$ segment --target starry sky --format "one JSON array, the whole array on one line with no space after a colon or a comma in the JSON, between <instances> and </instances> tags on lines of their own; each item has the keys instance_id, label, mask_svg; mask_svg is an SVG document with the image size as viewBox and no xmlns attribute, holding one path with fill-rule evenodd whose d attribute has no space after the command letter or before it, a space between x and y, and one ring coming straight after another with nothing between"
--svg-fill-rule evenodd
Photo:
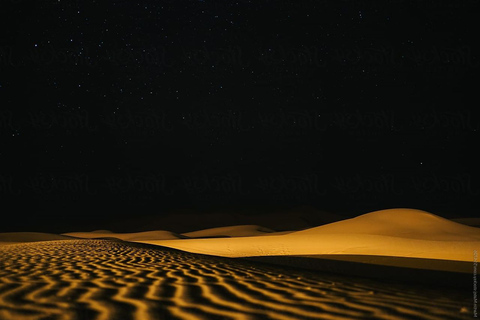
<instances>
[{"instance_id":1,"label":"starry sky","mask_svg":"<svg viewBox=\"0 0 480 320\"><path fill-rule=\"evenodd\" d=\"M479 63L476 33L479 1L329 1L247 1L187 0L105 1L51 0L32 3L9 0L0 14L11 19L2 29L0 40L0 123L1 144L0 195L13 220L1 230L62 230L73 226L98 227L92 223L130 215L161 214L170 210L190 209L200 212L251 206L282 207L308 205L330 212L354 215L390 207L412 207L450 216L474 216L480 189L474 170L479 159L477 153L479 123L477 101Z\"/></svg>"}]
</instances>

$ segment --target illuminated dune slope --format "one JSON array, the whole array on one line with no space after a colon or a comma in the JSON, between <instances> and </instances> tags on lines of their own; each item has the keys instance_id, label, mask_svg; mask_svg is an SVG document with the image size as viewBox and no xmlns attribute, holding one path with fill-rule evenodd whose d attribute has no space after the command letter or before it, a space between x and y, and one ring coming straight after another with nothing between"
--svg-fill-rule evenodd
<instances>
[{"instance_id":1,"label":"illuminated dune slope","mask_svg":"<svg viewBox=\"0 0 480 320\"><path fill-rule=\"evenodd\" d=\"M480 229L462 225L421 210L409 209L389 209L369 213L358 217L314 228L282 235L261 236L218 239L154 240L142 241L146 243L165 246L190 252L230 257L243 257L285 255L369 255L463 261L473 261L473 250L480 249Z\"/></svg>"}]
</instances>

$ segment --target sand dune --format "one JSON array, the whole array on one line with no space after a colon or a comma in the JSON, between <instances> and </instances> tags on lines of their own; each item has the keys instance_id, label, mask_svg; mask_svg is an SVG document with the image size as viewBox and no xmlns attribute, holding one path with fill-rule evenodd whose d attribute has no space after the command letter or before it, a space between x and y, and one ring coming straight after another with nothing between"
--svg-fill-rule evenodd
<instances>
[{"instance_id":1,"label":"sand dune","mask_svg":"<svg viewBox=\"0 0 480 320\"><path fill-rule=\"evenodd\" d=\"M141 319L146 320L173 319L200 320L228 319L232 320L381 319L439 319L471 319L471 292L448 289L439 290L393 283L386 285L381 282L351 277L340 277L285 268L272 267L259 264L217 257L198 255L156 246L149 246L119 241L78 239L5 245L0 245L0 320L42 319L77 320Z\"/></svg>"},{"instance_id":2,"label":"sand dune","mask_svg":"<svg viewBox=\"0 0 480 320\"><path fill-rule=\"evenodd\" d=\"M473 261L473 251L480 249L480 229L462 225L421 210L409 209L389 209L369 213L355 218L301 231L275 236L260 236L237 238L215 239L165 240L150 240L142 242L198 253L229 257L279 256L326 255L369 255L462 261Z\"/></svg>"},{"instance_id":3,"label":"sand dune","mask_svg":"<svg viewBox=\"0 0 480 320\"><path fill-rule=\"evenodd\" d=\"M373 212L350 219L306 230L295 232L296 235L319 234L343 234L347 233L354 234L382 235L383 236L408 238L426 240L449 241L480 241L480 229L467 226L460 224L425 211L410 209L388 209Z\"/></svg>"},{"instance_id":4,"label":"sand dune","mask_svg":"<svg viewBox=\"0 0 480 320\"><path fill-rule=\"evenodd\" d=\"M101 238L114 238L127 241L136 241L159 240L182 239L186 238L186 236L176 234L172 232L168 231L159 230L155 231L150 231L131 233L114 233L110 231L105 232L98 230L99 231L87 232L74 232L64 233L63 235L71 237L92 239Z\"/></svg>"},{"instance_id":5,"label":"sand dune","mask_svg":"<svg viewBox=\"0 0 480 320\"><path fill-rule=\"evenodd\" d=\"M73 239L68 236L47 233L33 232L10 232L8 233L0 233L0 243L7 243L30 242L45 241L60 240L64 240Z\"/></svg>"},{"instance_id":6,"label":"sand dune","mask_svg":"<svg viewBox=\"0 0 480 320\"><path fill-rule=\"evenodd\" d=\"M192 238L220 237L240 237L255 236L264 235L269 233L273 233L275 231L270 229L256 225L243 225L239 226L233 226L225 227L213 228L186 233L181 234L183 235Z\"/></svg>"},{"instance_id":7,"label":"sand dune","mask_svg":"<svg viewBox=\"0 0 480 320\"><path fill-rule=\"evenodd\" d=\"M451 221L465 225L475 227L480 227L480 218L457 218L455 219L451 219Z\"/></svg>"},{"instance_id":8,"label":"sand dune","mask_svg":"<svg viewBox=\"0 0 480 320\"><path fill-rule=\"evenodd\" d=\"M101 229L102 230L95 230L90 232L95 233L104 233L102 234L107 233L113 233L113 232L109 230L105 230Z\"/></svg>"}]
</instances>

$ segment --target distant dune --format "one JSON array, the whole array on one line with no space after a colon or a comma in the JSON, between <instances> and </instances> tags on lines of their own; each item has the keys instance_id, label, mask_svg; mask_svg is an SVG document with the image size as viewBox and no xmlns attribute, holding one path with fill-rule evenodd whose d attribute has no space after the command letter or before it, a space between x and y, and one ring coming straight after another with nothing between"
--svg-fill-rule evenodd
<instances>
[{"instance_id":1,"label":"distant dune","mask_svg":"<svg viewBox=\"0 0 480 320\"><path fill-rule=\"evenodd\" d=\"M193 238L211 238L234 237L241 237L258 236L273 233L274 235L274 230L256 225L241 225L239 226L233 226L213 228L181 234L177 234L173 232L161 230L130 233L117 233L106 230L99 230L88 232L73 232L65 233L62 235L71 237L91 239L114 238L126 241L137 241L160 240L188 239Z\"/></svg>"},{"instance_id":2,"label":"distant dune","mask_svg":"<svg viewBox=\"0 0 480 320\"><path fill-rule=\"evenodd\" d=\"M90 232L75 232L65 233L62 235L71 237L92 239L103 238L114 238L127 241L139 241L156 240L160 240L183 239L188 237L176 234L172 232L168 231L159 230L157 231L150 231L131 233L114 233L109 231L107 232L96 231Z\"/></svg>"},{"instance_id":3,"label":"distant dune","mask_svg":"<svg viewBox=\"0 0 480 320\"><path fill-rule=\"evenodd\" d=\"M212 239L191 239L187 241L173 240L151 240L142 242L184 250L190 252L229 257L280 256L348 255L364 255L432 259L472 262L473 256L473 251L480 249L480 229L462 225L421 210L399 208L377 211L354 218L314 228L282 235L244 237L240 238Z\"/></svg>"},{"instance_id":4,"label":"distant dune","mask_svg":"<svg viewBox=\"0 0 480 320\"><path fill-rule=\"evenodd\" d=\"M451 221L465 225L476 227L480 227L480 218L457 218L455 219L451 219Z\"/></svg>"},{"instance_id":5,"label":"distant dune","mask_svg":"<svg viewBox=\"0 0 480 320\"><path fill-rule=\"evenodd\" d=\"M202 230L186 233L181 234L183 235L192 238L223 237L240 237L257 236L264 235L269 233L273 233L275 231L270 229L256 225L242 225L238 226L221 227Z\"/></svg>"},{"instance_id":6,"label":"distant dune","mask_svg":"<svg viewBox=\"0 0 480 320\"><path fill-rule=\"evenodd\" d=\"M113 233L112 231L108 230L95 230L90 232L94 233Z\"/></svg>"}]
</instances>

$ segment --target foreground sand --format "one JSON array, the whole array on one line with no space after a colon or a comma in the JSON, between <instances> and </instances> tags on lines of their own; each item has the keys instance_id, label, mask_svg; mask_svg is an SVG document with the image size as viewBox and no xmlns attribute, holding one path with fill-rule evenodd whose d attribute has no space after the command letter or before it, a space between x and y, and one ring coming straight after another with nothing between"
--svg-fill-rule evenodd
<instances>
[{"instance_id":1,"label":"foreground sand","mask_svg":"<svg viewBox=\"0 0 480 320\"><path fill-rule=\"evenodd\" d=\"M192 254L171 249L119 241L84 239L36 242L20 244L0 245L0 320L43 319L116 319L164 320L169 319L204 320L227 319L398 319L467 319L471 317L471 294L453 289L438 290L398 284L390 284L352 277L343 277L285 268L275 267L233 259Z\"/></svg>"}]
</instances>

